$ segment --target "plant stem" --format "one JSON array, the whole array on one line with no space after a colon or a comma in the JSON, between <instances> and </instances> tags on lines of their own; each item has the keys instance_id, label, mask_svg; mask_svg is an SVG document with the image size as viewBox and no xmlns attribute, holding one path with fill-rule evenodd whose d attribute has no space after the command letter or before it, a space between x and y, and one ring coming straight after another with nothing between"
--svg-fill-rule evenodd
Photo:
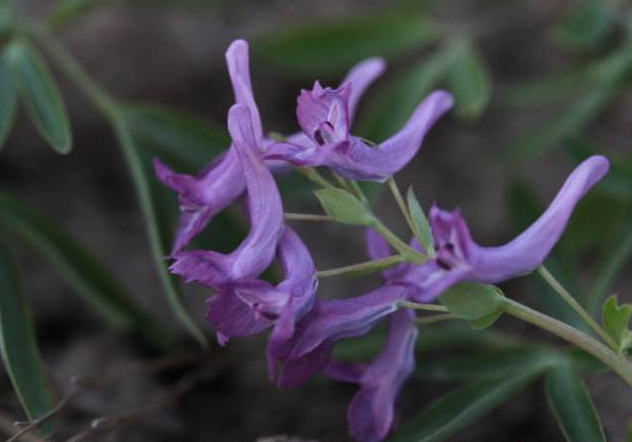
<instances>
[{"instance_id":1,"label":"plant stem","mask_svg":"<svg viewBox=\"0 0 632 442\"><path fill-rule=\"evenodd\" d=\"M325 215L308 214L292 213L284 213L285 220L290 221L301 221L324 222L331 222L335 220L332 217Z\"/></svg>"},{"instance_id":2,"label":"plant stem","mask_svg":"<svg viewBox=\"0 0 632 442\"><path fill-rule=\"evenodd\" d=\"M345 275L352 275L356 276L379 271L389 268L404 261L404 258L400 255L395 255L384 258L332 269L329 270L317 271L317 277L322 278Z\"/></svg>"},{"instance_id":3,"label":"plant stem","mask_svg":"<svg viewBox=\"0 0 632 442\"><path fill-rule=\"evenodd\" d=\"M415 325L428 325L449 320L460 319L453 314L449 313L444 313L440 314L434 315L429 316L419 317L415 319Z\"/></svg>"},{"instance_id":4,"label":"plant stem","mask_svg":"<svg viewBox=\"0 0 632 442\"><path fill-rule=\"evenodd\" d=\"M403 256L405 260L413 262L416 264L422 264L430 259L429 258L411 247L405 243L383 224L379 219L375 218L375 222L371 226L379 233Z\"/></svg>"},{"instance_id":5,"label":"plant stem","mask_svg":"<svg viewBox=\"0 0 632 442\"><path fill-rule=\"evenodd\" d=\"M310 167L295 167L295 170L309 179L313 182L325 188L335 188L335 186L331 183L322 175L314 168Z\"/></svg>"},{"instance_id":6,"label":"plant stem","mask_svg":"<svg viewBox=\"0 0 632 442\"><path fill-rule=\"evenodd\" d=\"M407 301L400 301L398 304L400 308L405 308L415 310L429 311L438 312L448 312L449 310L444 306L433 304L426 304L418 303Z\"/></svg>"},{"instance_id":7,"label":"plant stem","mask_svg":"<svg viewBox=\"0 0 632 442\"><path fill-rule=\"evenodd\" d=\"M540 266L537 271L543 278L581 317L611 348L618 349L618 345L598 323L591 317L575 299L544 266Z\"/></svg>"},{"instance_id":8,"label":"plant stem","mask_svg":"<svg viewBox=\"0 0 632 442\"><path fill-rule=\"evenodd\" d=\"M589 335L574 328L560 321L532 309L508 298L503 298L501 306L504 312L545 330L567 341L591 354L608 366L616 373L627 383L632 387L632 367L623 355L619 355L609 348Z\"/></svg>"},{"instance_id":9,"label":"plant stem","mask_svg":"<svg viewBox=\"0 0 632 442\"><path fill-rule=\"evenodd\" d=\"M398 205L413 235L415 235L416 229L414 223L407 205L402 195L394 178L391 176L388 181L388 184L392 194Z\"/></svg>"}]
</instances>

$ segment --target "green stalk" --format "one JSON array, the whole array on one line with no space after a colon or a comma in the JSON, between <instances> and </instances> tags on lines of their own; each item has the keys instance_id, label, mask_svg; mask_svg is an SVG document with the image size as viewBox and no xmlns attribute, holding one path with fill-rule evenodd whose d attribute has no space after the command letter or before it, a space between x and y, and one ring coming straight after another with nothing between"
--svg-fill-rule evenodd
<instances>
[{"instance_id":1,"label":"green stalk","mask_svg":"<svg viewBox=\"0 0 632 442\"><path fill-rule=\"evenodd\" d=\"M384 258L351 265L317 272L318 278L324 278L336 276L356 275L361 275L381 271L391 267L404 261L404 258L400 255L395 255Z\"/></svg>"}]
</instances>

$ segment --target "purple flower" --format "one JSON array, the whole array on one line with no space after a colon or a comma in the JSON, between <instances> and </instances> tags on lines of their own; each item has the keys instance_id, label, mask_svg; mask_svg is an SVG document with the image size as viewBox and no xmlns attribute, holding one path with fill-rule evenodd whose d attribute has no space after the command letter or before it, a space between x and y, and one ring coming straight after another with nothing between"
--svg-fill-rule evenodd
<instances>
[{"instance_id":1,"label":"purple flower","mask_svg":"<svg viewBox=\"0 0 632 442\"><path fill-rule=\"evenodd\" d=\"M260 157L261 141L253 125L253 120L249 108L243 104L235 104L229 111L228 126L246 183L250 224L250 230L247 236L237 249L228 254L200 250L179 252L175 255L175 261L170 268L171 272L182 276L186 282L197 281L204 285L220 290L229 287L232 282L257 278L270 264L274 257L276 248L283 226L283 210L280 196L271 172Z\"/></svg>"},{"instance_id":2,"label":"purple flower","mask_svg":"<svg viewBox=\"0 0 632 442\"><path fill-rule=\"evenodd\" d=\"M208 307L207 318L218 333L222 345L230 337L255 335L274 324L274 329L270 339L271 345L278 345L291 337L294 332L294 323L308 312L313 306L317 287L316 270L307 248L295 232L286 226L283 231L277 250L277 257L281 264L285 279L275 287L264 281L255 280L238 282L231 285L230 289L222 290L207 302Z\"/></svg>"},{"instance_id":3,"label":"purple flower","mask_svg":"<svg viewBox=\"0 0 632 442\"><path fill-rule=\"evenodd\" d=\"M466 223L458 211L450 212L443 211L434 206L430 212L430 221L437 253L436 259L412 268L394 282L405 285L410 288L409 296L414 300L420 302L428 302L433 300L449 287L461 281L476 281L486 283L498 283L519 275L530 273L543 262L562 234L575 206L584 195L607 173L609 166L608 160L602 156L593 156L581 163L568 178L547 210L525 231L507 244L497 247L482 247L472 240Z\"/></svg>"},{"instance_id":4,"label":"purple flower","mask_svg":"<svg viewBox=\"0 0 632 442\"><path fill-rule=\"evenodd\" d=\"M317 81L311 91L303 90L297 101L297 118L300 126L310 142L298 144L289 141L271 144L264 157L284 160L300 166L328 166L344 177L357 180L383 181L403 168L416 154L426 134L439 117L451 108L453 101L452 96L444 91L434 91L418 106L402 129L393 136L376 146L371 146L361 139L350 134L351 114L350 109L357 103L354 99L354 83L344 83L339 89L323 88Z\"/></svg>"},{"instance_id":5,"label":"purple flower","mask_svg":"<svg viewBox=\"0 0 632 442\"><path fill-rule=\"evenodd\" d=\"M384 347L371 364L355 363L341 363L331 362L324 368L324 374L338 381L359 383L360 389L353 399L348 409L348 417L350 433L354 439L360 442L378 442L386 437L392 425L395 403L402 386L412 373L415 365L414 354L414 346L417 335L417 329L414 322L415 316L412 311L400 310L389 316L389 327L388 334Z\"/></svg>"},{"instance_id":6,"label":"purple flower","mask_svg":"<svg viewBox=\"0 0 632 442\"><path fill-rule=\"evenodd\" d=\"M282 389L298 386L322 369L329 360L336 340L361 336L371 330L381 319L397 310L397 303L403 299L406 289L397 285L386 284L369 293L361 296L340 300L316 301L314 307L295 327L295 331L291 339L269 348L269 355L271 368L280 362L280 368L277 383Z\"/></svg>"},{"instance_id":7,"label":"purple flower","mask_svg":"<svg viewBox=\"0 0 632 442\"><path fill-rule=\"evenodd\" d=\"M245 190L246 186L239 159L235 148L231 145L227 152L219 156L196 176L176 173L155 158L154 163L157 176L166 185L178 193L181 215L172 250L174 256L179 252L210 222L213 217L239 198ZM236 102L248 106L254 138L261 140L261 150L265 150L273 141L264 137L260 115L255 102L250 79L248 44L242 40L235 40L225 54ZM353 113L362 93L383 69L383 61L376 59L370 59L359 64L350 71L342 84L354 85L349 97L349 113ZM298 146L313 144L304 134L298 133L288 137L288 142ZM276 160L267 160L265 165L274 170L284 168L288 163Z\"/></svg>"}]
</instances>

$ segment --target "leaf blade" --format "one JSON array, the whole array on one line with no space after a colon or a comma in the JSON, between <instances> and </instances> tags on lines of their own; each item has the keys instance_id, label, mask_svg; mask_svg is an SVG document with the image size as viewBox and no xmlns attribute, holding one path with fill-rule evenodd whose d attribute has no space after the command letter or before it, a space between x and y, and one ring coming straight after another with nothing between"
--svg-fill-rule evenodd
<instances>
[{"instance_id":1,"label":"leaf blade","mask_svg":"<svg viewBox=\"0 0 632 442\"><path fill-rule=\"evenodd\" d=\"M17 107L17 94L14 82L12 76L9 56L7 51L0 50L0 149L4 144L15 118Z\"/></svg>"}]
</instances>

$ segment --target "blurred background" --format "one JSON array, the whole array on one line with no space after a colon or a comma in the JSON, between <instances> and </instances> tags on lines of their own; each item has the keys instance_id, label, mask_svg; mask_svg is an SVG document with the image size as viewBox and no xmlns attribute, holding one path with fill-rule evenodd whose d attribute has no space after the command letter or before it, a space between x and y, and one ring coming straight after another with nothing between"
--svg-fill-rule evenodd
<instances>
[{"instance_id":1,"label":"blurred background","mask_svg":"<svg viewBox=\"0 0 632 442\"><path fill-rule=\"evenodd\" d=\"M446 209L460 207L478 243L497 245L511 238L546 206L575 164L593 152L609 155L614 165L610 178L582 203L548 267L597 314L604 296L614 293L630 301L632 170L629 143L631 132L632 10L628 1L369 0L95 1L18 0L17 6L23 16L47 21L59 39L98 84L123 103L157 105L201 119L212 139L206 160L216 154L232 95L223 55L232 40L243 37L251 42L251 70L256 98L267 130L285 133L296 131L295 97L316 80L335 87L353 63L374 54L388 58L388 71L365 95L353 132L378 142L392 134L427 93L440 86L456 95L457 107L431 131L418 155L397 178L402 189L412 185L425 210L434 202ZM73 151L64 157L47 148L23 111L19 112L0 156L0 186L63 227L111 271L138 305L177 331L179 348L197 348L186 336L166 300L152 259L145 224L131 179L108 124L76 86L51 63L51 68L66 104L74 138ZM263 337L233 340L225 349L211 343L210 357L219 359L217 374L194 387L175 404L142 417L129 426L90 439L114 441L250 441L281 435L322 442L347 441L346 407L356 388L317 378L297 390L279 391L267 380ZM20 246L18 236L7 235L18 259L46 370L56 392L63 391L73 374L96 375L113 370L123 362L154 356L156 350L137 337L115 332L44 258ZM563 437L546 407L541 383L535 383L451 440L562 441ZM141 405L180 371L124 378L113 387L79 396L57 420L59 441L78 433L95 416L115 414ZM361 231L332 224L296 226L313 253L318 269L332 268L365 260ZM632 398L613 375L591 376L589 386L610 440L622 442L632 410ZM503 285L506 294L570 322L577 321L534 276ZM404 387L398 420L403 422L454 385L418 375ZM227 249L238 242L244 223L235 212L213 224L201 243ZM138 130L158 146L147 151L177 168L168 150L179 142L169 131L155 136L156 114L137 114ZM283 195L287 212L321 213L307 183L290 176ZM358 296L378 279L323 281L319 297ZM204 321L206 290L186 286L183 297L187 310L212 342L214 333ZM371 188L377 211L396 232L407 236L405 225L391 196ZM0 378L2 419L17 420L23 416L6 375ZM468 345L417 354L418 367L432 358L485 352ZM503 318L497 328L533 338L531 327ZM175 200L159 207L167 218L177 214ZM185 167L202 166L200 155L193 154Z\"/></svg>"}]
</instances>

